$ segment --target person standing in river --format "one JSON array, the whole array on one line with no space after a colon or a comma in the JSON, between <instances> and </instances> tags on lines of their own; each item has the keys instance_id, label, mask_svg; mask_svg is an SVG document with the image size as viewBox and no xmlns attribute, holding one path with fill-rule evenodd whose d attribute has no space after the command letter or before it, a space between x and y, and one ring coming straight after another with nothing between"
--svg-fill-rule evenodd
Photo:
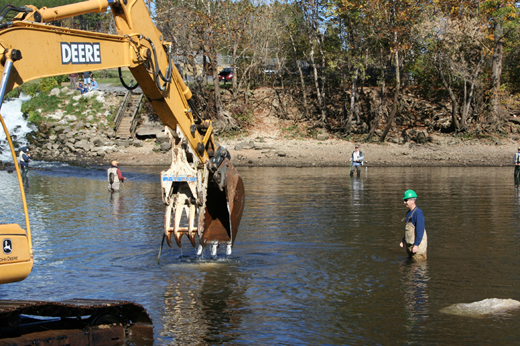
<instances>
[{"instance_id":1,"label":"person standing in river","mask_svg":"<svg viewBox=\"0 0 520 346\"><path fill-rule=\"evenodd\" d=\"M26 147L22 147L19 153L19 161L21 173L22 178L26 178L28 171L30 159L30 154L28 153L29 149Z\"/></svg>"},{"instance_id":2,"label":"person standing in river","mask_svg":"<svg viewBox=\"0 0 520 346\"><path fill-rule=\"evenodd\" d=\"M363 153L359 150L359 145L355 145L355 150L352 154L350 159L351 163L350 176L353 176L356 169L357 173L358 178L360 175L360 171L361 167L360 167L363 163L364 157Z\"/></svg>"},{"instance_id":3,"label":"person standing in river","mask_svg":"<svg viewBox=\"0 0 520 346\"><path fill-rule=\"evenodd\" d=\"M119 191L120 186L120 182L125 182L123 181L127 179L126 178L122 176L122 174L120 170L117 166L118 162L117 161L113 161L111 162L112 166L107 171L107 179L109 184L108 186L108 190L112 192Z\"/></svg>"},{"instance_id":4,"label":"person standing in river","mask_svg":"<svg viewBox=\"0 0 520 346\"><path fill-rule=\"evenodd\" d=\"M423 212L416 206L417 194L412 190L407 190L404 194L403 200L406 207L409 209L404 220L405 222L405 231L404 236L399 245L406 248L406 251L409 257L412 262L421 262L427 260L427 234L425 228L425 218Z\"/></svg>"},{"instance_id":5,"label":"person standing in river","mask_svg":"<svg viewBox=\"0 0 520 346\"><path fill-rule=\"evenodd\" d=\"M518 147L518 150L516 154L515 152L514 159L515 167L514 176L516 183L517 181L517 184L520 179L520 147Z\"/></svg>"}]
</instances>

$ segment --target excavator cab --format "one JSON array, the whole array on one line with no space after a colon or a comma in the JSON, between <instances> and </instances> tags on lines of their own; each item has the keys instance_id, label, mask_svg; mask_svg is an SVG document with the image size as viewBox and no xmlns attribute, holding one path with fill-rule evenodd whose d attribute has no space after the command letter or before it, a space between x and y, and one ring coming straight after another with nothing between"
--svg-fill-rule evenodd
<instances>
[{"instance_id":1,"label":"excavator cab","mask_svg":"<svg viewBox=\"0 0 520 346\"><path fill-rule=\"evenodd\" d=\"M27 231L23 229L17 224L0 224L0 237L2 248L2 252L0 252L0 284L15 282L24 280L31 272L33 265L33 260L32 245L27 205L25 195L20 169L16 157L12 141L7 128L0 113L0 121L8 141L16 170L24 209ZM0 86L1 99L3 99L4 91Z\"/></svg>"},{"instance_id":2,"label":"excavator cab","mask_svg":"<svg viewBox=\"0 0 520 346\"><path fill-rule=\"evenodd\" d=\"M0 224L0 237L2 244L2 251L0 254L0 284L10 283L24 280L31 272L33 265L33 260L28 233L17 224Z\"/></svg>"}]
</instances>

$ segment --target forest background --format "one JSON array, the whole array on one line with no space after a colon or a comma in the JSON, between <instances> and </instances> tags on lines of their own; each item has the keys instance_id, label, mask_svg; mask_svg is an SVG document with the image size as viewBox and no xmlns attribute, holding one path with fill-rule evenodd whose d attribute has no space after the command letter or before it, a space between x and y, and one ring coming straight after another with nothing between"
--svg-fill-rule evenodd
<instances>
[{"instance_id":1,"label":"forest background","mask_svg":"<svg viewBox=\"0 0 520 346\"><path fill-rule=\"evenodd\" d=\"M430 133L441 132L468 138L490 138L518 133L520 78L520 31L519 2L502 0L469 1L377 0L360 1L334 0L261 1L249 0L156 0L147 2L150 13L167 41L173 42L176 49L176 62L182 67L183 75L189 76L199 110L205 117L219 120L227 131L245 132L259 110L292 122L310 136L321 130L340 138L383 142L388 139L398 143L408 139L426 142ZM55 25L116 34L111 14L107 12L84 15L51 23ZM217 82L223 55L228 57L225 65L233 69L234 76L230 84L212 83L208 76ZM37 0L32 3L38 7L53 7L79 1L61 0ZM27 0L0 1L23 7Z\"/></svg>"}]
</instances>

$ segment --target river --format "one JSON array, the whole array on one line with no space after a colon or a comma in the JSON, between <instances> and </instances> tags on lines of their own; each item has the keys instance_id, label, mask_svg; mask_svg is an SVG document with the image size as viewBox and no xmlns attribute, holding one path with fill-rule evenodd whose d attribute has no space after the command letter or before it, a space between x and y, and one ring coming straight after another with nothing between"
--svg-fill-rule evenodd
<instances>
[{"instance_id":1,"label":"river","mask_svg":"<svg viewBox=\"0 0 520 346\"><path fill-rule=\"evenodd\" d=\"M520 310L474 317L446 314L439 311L452 304L477 302L487 298L520 299L519 243L520 191L513 183L513 167L461 168L370 168L359 178L349 178L346 168L240 168L246 191L246 206L233 254L228 258L220 251L216 259L206 253L199 259L187 239L183 238L183 248L166 249L158 265L157 258L162 233L164 208L160 199L159 168L122 167L123 174L128 178L123 191L113 194L107 193L105 168L82 168L36 162L25 184L33 233L35 263L32 273L25 281L0 287L0 299L37 299L56 300L79 298L131 300L144 306L153 319L156 345L267 345L453 345L516 344L520 336ZM413 189L419 194L418 205L425 213L429 244L428 261L422 264L407 264L405 253L398 245L403 233L402 219L406 212L402 199L403 191ZM0 172L2 188L0 203L1 222L16 222L25 227L15 174Z\"/></svg>"}]
</instances>

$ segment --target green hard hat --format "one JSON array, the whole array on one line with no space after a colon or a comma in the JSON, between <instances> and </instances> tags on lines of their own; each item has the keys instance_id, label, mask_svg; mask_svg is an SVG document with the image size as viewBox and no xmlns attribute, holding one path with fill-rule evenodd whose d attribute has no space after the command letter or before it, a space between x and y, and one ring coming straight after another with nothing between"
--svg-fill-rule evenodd
<instances>
[{"instance_id":1,"label":"green hard hat","mask_svg":"<svg viewBox=\"0 0 520 346\"><path fill-rule=\"evenodd\" d=\"M411 190L406 190L408 191L405 191L404 195L403 200L410 198L417 198L417 193L416 195L415 191Z\"/></svg>"}]
</instances>

